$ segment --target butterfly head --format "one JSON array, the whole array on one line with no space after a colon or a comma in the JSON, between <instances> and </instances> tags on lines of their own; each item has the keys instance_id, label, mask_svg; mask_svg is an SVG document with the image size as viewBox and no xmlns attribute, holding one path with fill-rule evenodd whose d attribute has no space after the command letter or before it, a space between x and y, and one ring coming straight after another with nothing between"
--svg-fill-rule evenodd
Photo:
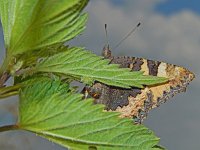
<instances>
[{"instance_id":1,"label":"butterfly head","mask_svg":"<svg viewBox=\"0 0 200 150\"><path fill-rule=\"evenodd\" d=\"M110 58L112 54L108 44L106 45L105 45L103 49L102 54L104 57L105 58Z\"/></svg>"}]
</instances>

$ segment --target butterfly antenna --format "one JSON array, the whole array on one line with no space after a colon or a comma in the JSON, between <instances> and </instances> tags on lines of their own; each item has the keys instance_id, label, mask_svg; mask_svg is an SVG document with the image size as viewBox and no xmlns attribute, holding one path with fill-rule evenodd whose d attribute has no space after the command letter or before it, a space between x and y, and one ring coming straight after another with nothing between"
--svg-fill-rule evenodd
<instances>
[{"instance_id":1,"label":"butterfly antenna","mask_svg":"<svg viewBox=\"0 0 200 150\"><path fill-rule=\"evenodd\" d=\"M109 43L108 40L108 35L107 28L107 24L105 24L105 34L106 38L105 36L106 40L106 46L110 45L107 43Z\"/></svg>"},{"instance_id":2,"label":"butterfly antenna","mask_svg":"<svg viewBox=\"0 0 200 150\"><path fill-rule=\"evenodd\" d=\"M111 57L111 51L109 47L108 36L107 28L107 24L105 24L105 32L106 40L106 44L103 49L103 55L106 59L107 58Z\"/></svg>"},{"instance_id":3,"label":"butterfly antenna","mask_svg":"<svg viewBox=\"0 0 200 150\"><path fill-rule=\"evenodd\" d=\"M137 25L138 26L135 26L123 39L112 49L117 49L115 48L119 47L119 45L127 39L131 34L135 32L135 30L141 25L140 21Z\"/></svg>"}]
</instances>

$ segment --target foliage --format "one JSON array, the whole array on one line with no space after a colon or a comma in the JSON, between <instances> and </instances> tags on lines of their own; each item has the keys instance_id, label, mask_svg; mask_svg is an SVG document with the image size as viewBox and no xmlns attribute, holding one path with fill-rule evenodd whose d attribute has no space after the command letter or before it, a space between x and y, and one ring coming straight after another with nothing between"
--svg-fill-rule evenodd
<instances>
[{"instance_id":1,"label":"foliage","mask_svg":"<svg viewBox=\"0 0 200 150\"><path fill-rule=\"evenodd\" d=\"M97 81L110 85L124 88L137 87L141 88L145 85L151 85L166 82L168 79L149 76L144 76L142 72L134 72L129 69L123 69L115 64L109 64L109 61L88 51L83 48L66 46L64 43L78 35L84 30L87 18L87 14L82 14L82 11L87 4L89 0L60 0L55 2L55 0L4 0L0 2L0 14L4 35L6 51L6 56L0 69L0 99L14 95L19 94L19 120L17 124L9 126L0 127L0 132L3 131L17 129L24 129L35 133L41 136L71 149L90 149L94 148L103 149L162 149L157 145L159 140L153 133L143 126L133 125L132 121L128 119L120 119L117 112L103 112L103 106L99 105L93 105L92 100L82 100L82 95L75 93L75 90L69 86L71 81L76 80L90 85ZM6 81L11 77L15 78L13 86L5 86Z\"/></svg>"}]
</instances>

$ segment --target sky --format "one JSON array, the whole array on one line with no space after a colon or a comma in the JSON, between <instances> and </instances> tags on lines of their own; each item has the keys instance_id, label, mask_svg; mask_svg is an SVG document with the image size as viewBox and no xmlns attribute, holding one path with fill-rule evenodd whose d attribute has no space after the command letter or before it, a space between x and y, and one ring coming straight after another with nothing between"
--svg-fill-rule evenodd
<instances>
[{"instance_id":1,"label":"sky","mask_svg":"<svg viewBox=\"0 0 200 150\"><path fill-rule=\"evenodd\" d=\"M69 44L83 46L101 56L102 49L106 42L104 27L104 23L108 25L108 40L111 47L115 47L120 40L135 26L141 21L141 26L127 39L118 47L113 50L113 55L119 56L126 55L158 60L186 67L196 74L196 79L189 86L186 93L182 93L177 95L169 101L158 108L151 111L148 117L144 123L147 127L154 131L156 135L161 138L160 144L171 150L178 150L199 149L200 145L199 141L200 137L200 112L199 105L200 107L199 95L200 81L199 77L200 73L200 10L200 1L194 0L178 0L174 1L170 0L99 0L91 0L85 10L85 12L89 13L89 18L85 32L74 40ZM64 150L61 147L26 132L7 132L0 135L0 146L4 146L4 149L10 149L11 147L15 150L32 149L36 150L41 148L51 150ZM16 114L16 110L12 107L15 107L17 102L15 97L7 102L6 101L0 102L0 123L10 122L14 122L17 118L11 114ZM1 50L3 45L2 31L1 30L0 42ZM25 138L27 145L22 144ZM34 143L38 143L36 148ZM1 55L1 59L3 55L1 51Z\"/></svg>"}]
</instances>

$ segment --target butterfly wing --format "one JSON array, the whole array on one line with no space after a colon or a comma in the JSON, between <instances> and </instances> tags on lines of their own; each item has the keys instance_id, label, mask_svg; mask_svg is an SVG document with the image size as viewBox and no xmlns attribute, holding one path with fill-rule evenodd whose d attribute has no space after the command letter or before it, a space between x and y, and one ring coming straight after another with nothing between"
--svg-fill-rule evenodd
<instances>
[{"instance_id":1,"label":"butterfly wing","mask_svg":"<svg viewBox=\"0 0 200 150\"><path fill-rule=\"evenodd\" d=\"M131 57L126 56L118 57L113 56L109 58L113 64L120 64L120 67L125 68L130 68L134 71L143 71L145 75L151 75L161 77L165 77L170 80L166 83L151 86L147 86L143 89L139 89L134 87L130 89L124 89L122 88L109 86L101 83L96 83L91 87L85 87L85 93L95 98L95 103L105 104L105 109L109 111L117 111L121 113L121 117L131 117L135 118L135 123L141 123L145 117L146 118L149 111L154 108L160 106L160 104L165 103L168 99L172 97L176 94L185 91L187 86L195 77L193 73L182 67L158 61L149 60L141 58Z\"/></svg>"}]
</instances>

